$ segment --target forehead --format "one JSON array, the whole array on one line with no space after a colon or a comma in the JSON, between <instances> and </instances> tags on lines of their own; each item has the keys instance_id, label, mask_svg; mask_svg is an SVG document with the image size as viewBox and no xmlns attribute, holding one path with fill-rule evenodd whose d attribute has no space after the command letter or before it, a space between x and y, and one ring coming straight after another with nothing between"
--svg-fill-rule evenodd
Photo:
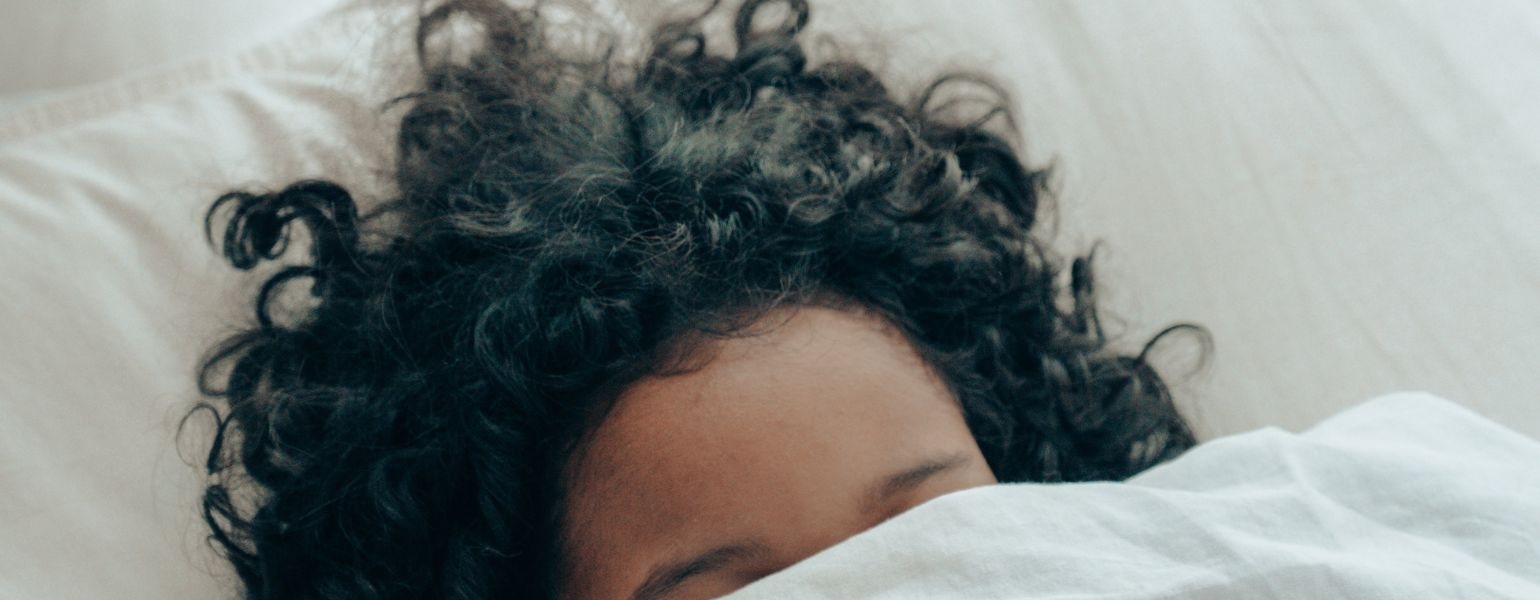
<instances>
[{"instance_id":1,"label":"forehead","mask_svg":"<svg viewBox=\"0 0 1540 600\"><path fill-rule=\"evenodd\" d=\"M643 379L625 390L574 465L568 511L569 537L577 563L584 563L585 549L602 548L606 568L632 569L674 546L711 542L715 537L764 534L755 528L774 522L779 530L796 531L797 525L786 520L816 520L827 506L848 506L844 488L857 483L853 475L877 472L902 464L968 433L950 393L900 333L879 318L847 311L808 307L769 315L760 334L717 341L704 367L679 375Z\"/></svg>"}]
</instances>

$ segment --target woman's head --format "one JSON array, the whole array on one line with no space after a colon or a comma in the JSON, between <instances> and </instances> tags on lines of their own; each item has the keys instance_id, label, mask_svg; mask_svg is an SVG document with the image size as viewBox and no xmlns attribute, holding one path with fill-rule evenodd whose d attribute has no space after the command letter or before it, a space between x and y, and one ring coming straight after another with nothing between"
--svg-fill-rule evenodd
<instances>
[{"instance_id":1,"label":"woman's head","mask_svg":"<svg viewBox=\"0 0 1540 600\"><path fill-rule=\"evenodd\" d=\"M784 567L924 501L947 492L996 482L955 401L942 379L918 356L903 334L876 315L824 307L790 307L767 315L751 334L714 341L689 372L644 378L628 386L568 463L562 549L567 561L563 578L571 598L705 598L720 595Z\"/></svg>"},{"instance_id":2,"label":"woman's head","mask_svg":"<svg viewBox=\"0 0 1540 600\"><path fill-rule=\"evenodd\" d=\"M1044 181L987 122L955 120L936 106L945 84L899 103L869 70L848 61L809 66L796 37L809 13L801 0L784 2L786 22L767 26L754 16L770 2L749 1L738 11L734 56L709 55L697 19L660 25L639 65L552 50L538 14L490 0L460 0L428 12L418 35L424 86L403 99L395 197L361 219L352 198L336 183L305 180L273 193L232 192L216 201L209 218L228 211L222 250L243 270L282 253L295 220L310 232L311 261L273 274L256 300L257 325L219 345L203 367L201 386L226 402L209 460L205 515L252 597L604 597L673 582L680 593L719 593L806 555L934 495L992 481L1119 480L1176 454L1194 442L1156 373L1138 356L1109 350L1096 318L1088 258L1073 260L1068 278L1035 229ZM476 51L459 57L434 40L460 18L478 24ZM273 319L281 287L308 278L313 301Z\"/></svg>"}]
</instances>

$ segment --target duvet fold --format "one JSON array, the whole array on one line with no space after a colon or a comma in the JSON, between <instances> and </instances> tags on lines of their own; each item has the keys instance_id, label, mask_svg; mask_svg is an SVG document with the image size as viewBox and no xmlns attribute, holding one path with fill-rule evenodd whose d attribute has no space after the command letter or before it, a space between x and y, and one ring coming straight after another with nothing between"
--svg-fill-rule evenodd
<instances>
[{"instance_id":1,"label":"duvet fold","mask_svg":"<svg viewBox=\"0 0 1540 600\"><path fill-rule=\"evenodd\" d=\"M1540 444L1445 400L1423 393L1399 393L1373 399L1297 435L1273 427L1213 440L1124 483L1018 484L977 488L943 496L729 596L735 600L782 598L1041 598L1088 600L1319 598L1388 599L1540 599Z\"/></svg>"}]
</instances>

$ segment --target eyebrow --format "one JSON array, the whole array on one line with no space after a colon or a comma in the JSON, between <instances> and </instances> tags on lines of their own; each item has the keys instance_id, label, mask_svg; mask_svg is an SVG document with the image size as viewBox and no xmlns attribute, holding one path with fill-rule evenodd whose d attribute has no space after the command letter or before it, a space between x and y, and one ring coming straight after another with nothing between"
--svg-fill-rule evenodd
<instances>
[{"instance_id":1,"label":"eyebrow","mask_svg":"<svg viewBox=\"0 0 1540 600\"><path fill-rule=\"evenodd\" d=\"M867 512L874 512L884 502L894 496L918 487L935 476L960 468L969 462L969 455L963 451L952 454L933 457L906 469L879 480L868 489L862 508Z\"/></svg>"},{"instance_id":2,"label":"eyebrow","mask_svg":"<svg viewBox=\"0 0 1540 600\"><path fill-rule=\"evenodd\" d=\"M767 544L757 539L750 539L713 548L687 559L661 565L653 569L632 595L632 600L660 600L691 578L722 569L736 562L765 555L771 552ZM867 489L862 504L862 511L873 512L887 499L918 487L933 477L958 468L970 462L967 452L957 453L934 457L879 479Z\"/></svg>"},{"instance_id":3,"label":"eyebrow","mask_svg":"<svg viewBox=\"0 0 1540 600\"><path fill-rule=\"evenodd\" d=\"M768 546L756 539L737 543L717 547L685 560L679 561L653 569L642 585L633 593L632 600L660 600L690 578L723 568L734 562L770 553Z\"/></svg>"}]
</instances>

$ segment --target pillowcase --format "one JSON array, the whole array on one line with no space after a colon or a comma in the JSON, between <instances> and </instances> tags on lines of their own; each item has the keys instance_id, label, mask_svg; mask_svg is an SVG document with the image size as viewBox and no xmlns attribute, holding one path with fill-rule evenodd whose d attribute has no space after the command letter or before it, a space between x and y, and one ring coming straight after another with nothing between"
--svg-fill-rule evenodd
<instances>
[{"instance_id":1,"label":"pillowcase","mask_svg":"<svg viewBox=\"0 0 1540 600\"><path fill-rule=\"evenodd\" d=\"M129 3L106 0L73 0L66 2L33 2L9 7L0 23L0 92L0 109L16 105L22 94L41 100L40 92L106 81L131 71L138 71L192 58L228 53L244 46L278 35L337 6L340 0L270 0L258 3L229 0L141 0Z\"/></svg>"},{"instance_id":2,"label":"pillowcase","mask_svg":"<svg viewBox=\"0 0 1540 600\"><path fill-rule=\"evenodd\" d=\"M0 532L0 598L231 598L232 577L204 543L207 531L196 508L208 422L193 419L181 453L174 443L177 423L199 397L193 381L200 355L217 339L253 321L251 302L256 281L221 264L201 233L204 212L217 195L235 186L277 186L300 177L327 176L358 183L359 194L384 193L368 186L391 148L389 119L378 110L391 88L380 83L371 54L384 14L362 5L335 13L275 43L222 57L187 62L99 86L0 117L0 311Z\"/></svg>"}]
</instances>

